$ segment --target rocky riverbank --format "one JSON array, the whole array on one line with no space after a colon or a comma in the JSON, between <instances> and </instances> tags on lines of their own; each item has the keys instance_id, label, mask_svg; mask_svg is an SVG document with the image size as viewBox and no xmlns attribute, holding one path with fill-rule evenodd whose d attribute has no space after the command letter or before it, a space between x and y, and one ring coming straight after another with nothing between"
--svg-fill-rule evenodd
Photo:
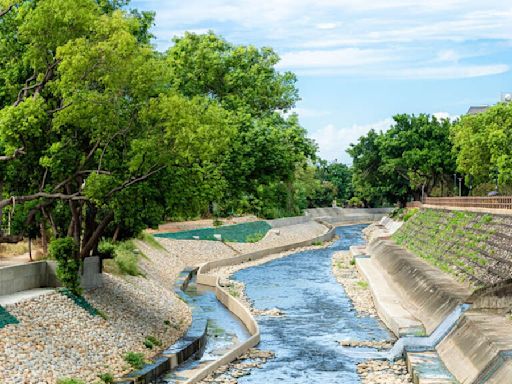
<instances>
[{"instance_id":1,"label":"rocky riverbank","mask_svg":"<svg viewBox=\"0 0 512 384\"><path fill-rule=\"evenodd\" d=\"M341 251L334 254L332 258L332 271L337 280L344 288L346 293L352 301L353 305L359 316L368 316L377 317L377 313L371 293L364 278L361 276L352 260L352 255L347 251ZM369 360L358 364L357 371L363 384L405 384L412 383L412 377L408 374L405 362L402 359L392 363L387 361ZM386 340L375 342L363 342L348 340L340 340L341 346L358 347L371 347L379 350L390 348L394 340Z\"/></svg>"},{"instance_id":2,"label":"rocky riverbank","mask_svg":"<svg viewBox=\"0 0 512 384\"><path fill-rule=\"evenodd\" d=\"M140 277L104 273L104 287L83 293L84 297L105 316L92 316L68 298L56 292L6 307L8 311L18 318L21 323L0 329L0 384L54 384L61 378L76 378L88 383L101 383L97 375L107 373L120 377L133 369L125 362L124 355L129 352L142 353L148 361L161 350L177 341L184 333L190 324L191 316L188 306L174 295L174 282L179 273L186 267L222 258L232 257L238 254L300 241L317 236L325 232L325 227L315 222L281 228L277 231L273 231L258 243L238 244L207 241L159 239L160 246L139 241L134 242L144 255L139 258ZM143 344L148 337L154 338L162 344L149 349Z\"/></svg>"}]
</instances>

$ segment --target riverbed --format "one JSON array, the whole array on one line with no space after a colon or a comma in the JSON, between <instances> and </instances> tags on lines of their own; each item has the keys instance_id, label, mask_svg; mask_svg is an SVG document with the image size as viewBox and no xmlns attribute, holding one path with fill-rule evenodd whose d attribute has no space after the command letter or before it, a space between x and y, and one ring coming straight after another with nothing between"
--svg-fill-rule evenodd
<instances>
[{"instance_id":1,"label":"riverbed","mask_svg":"<svg viewBox=\"0 0 512 384\"><path fill-rule=\"evenodd\" d=\"M350 300L331 272L331 258L334 251L347 250L350 246L365 243L361 232L365 225L352 225L335 229L340 238L327 248L304 251L254 267L238 271L232 278L245 284L246 296L258 310L268 310L276 307L285 313L283 317L258 316L257 320L260 326L261 340L259 348L274 352L276 356L260 369L252 370L250 375L238 379L239 383L338 383L359 383L359 378L355 368L360 361L338 345L340 340L378 341L393 339L391 334L377 318L358 316Z\"/></svg>"}]
</instances>

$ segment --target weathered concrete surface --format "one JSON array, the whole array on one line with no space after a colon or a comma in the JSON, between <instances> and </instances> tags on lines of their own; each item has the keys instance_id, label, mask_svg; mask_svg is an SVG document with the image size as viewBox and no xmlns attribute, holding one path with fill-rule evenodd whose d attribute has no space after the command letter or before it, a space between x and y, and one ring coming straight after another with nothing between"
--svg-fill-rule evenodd
<instances>
[{"instance_id":1,"label":"weathered concrete surface","mask_svg":"<svg viewBox=\"0 0 512 384\"><path fill-rule=\"evenodd\" d=\"M391 212L393 208L350 208L328 207L326 208L315 208L306 210L305 215L314 218L320 218L334 225L339 224L343 224L351 222L373 222L378 221Z\"/></svg>"},{"instance_id":2,"label":"weathered concrete surface","mask_svg":"<svg viewBox=\"0 0 512 384\"><path fill-rule=\"evenodd\" d=\"M30 263L4 267L0 267L0 296L10 295L18 292L41 288L55 288L60 286L56 274L56 261L39 261ZM99 257L90 257L85 259L81 271L81 284L84 289L90 289L100 287L103 283L100 271L100 261Z\"/></svg>"},{"instance_id":3,"label":"weathered concrete surface","mask_svg":"<svg viewBox=\"0 0 512 384\"><path fill-rule=\"evenodd\" d=\"M478 383L488 383L493 382L503 384L512 382L512 375L505 381L497 381L510 371L510 360L501 360L500 353L512 350L512 321L504 316L474 311L468 311L462 317L458 325L437 347L437 351L446 366L461 384Z\"/></svg>"},{"instance_id":4,"label":"weathered concrete surface","mask_svg":"<svg viewBox=\"0 0 512 384\"><path fill-rule=\"evenodd\" d=\"M404 304L412 315L423 323L427 334L432 333L447 316L459 305L465 302L470 293L469 289L459 283L450 276L444 273L390 241L377 239L369 244L368 249L369 253L376 263L376 267L387 273L388 283L402 297Z\"/></svg>"},{"instance_id":5,"label":"weathered concrete surface","mask_svg":"<svg viewBox=\"0 0 512 384\"><path fill-rule=\"evenodd\" d=\"M506 362L502 365L502 366L492 377L487 380L486 384L498 384L511 383L512 381L512 361L510 360Z\"/></svg>"},{"instance_id":6,"label":"weathered concrete surface","mask_svg":"<svg viewBox=\"0 0 512 384\"><path fill-rule=\"evenodd\" d=\"M266 220L267 223L273 227L271 228L279 228L294 225L301 224L309 222L313 220L313 218L309 216L298 216L294 217L289 217L271 220Z\"/></svg>"},{"instance_id":7,"label":"weathered concrete surface","mask_svg":"<svg viewBox=\"0 0 512 384\"><path fill-rule=\"evenodd\" d=\"M420 335L425 333L425 329L422 323L413 315L404 306L402 297L398 294L396 290L388 284L391 279L373 259L367 258L356 257L356 265L359 271L364 277L369 284L369 288L373 298L378 315L390 330L398 337L406 335Z\"/></svg>"},{"instance_id":8,"label":"weathered concrete surface","mask_svg":"<svg viewBox=\"0 0 512 384\"><path fill-rule=\"evenodd\" d=\"M413 383L418 384L456 384L457 382L453 375L449 372L441 361L437 353L432 351L427 352L415 352L407 354L407 364L408 370L412 377Z\"/></svg>"},{"instance_id":9,"label":"weathered concrete surface","mask_svg":"<svg viewBox=\"0 0 512 384\"><path fill-rule=\"evenodd\" d=\"M18 292L13 293L8 295L0 296L0 306L4 306L11 305L21 302L21 301L30 300L37 297L54 292L54 288L35 288L37 289L32 289L24 291Z\"/></svg>"},{"instance_id":10,"label":"weathered concrete surface","mask_svg":"<svg viewBox=\"0 0 512 384\"><path fill-rule=\"evenodd\" d=\"M509 313L512 309L512 279L511 279L476 290L472 295L469 300L473 302L473 309L478 309L494 311L498 313Z\"/></svg>"}]
</instances>

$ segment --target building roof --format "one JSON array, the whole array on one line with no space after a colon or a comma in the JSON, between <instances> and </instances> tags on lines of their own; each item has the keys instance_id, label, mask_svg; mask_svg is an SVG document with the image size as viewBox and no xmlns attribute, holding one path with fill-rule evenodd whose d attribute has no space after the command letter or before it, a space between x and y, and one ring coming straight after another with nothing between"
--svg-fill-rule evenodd
<instances>
[{"instance_id":1,"label":"building roof","mask_svg":"<svg viewBox=\"0 0 512 384\"><path fill-rule=\"evenodd\" d=\"M488 106L471 106L468 111L467 114L470 115L475 115L481 113L485 111L490 107Z\"/></svg>"}]
</instances>

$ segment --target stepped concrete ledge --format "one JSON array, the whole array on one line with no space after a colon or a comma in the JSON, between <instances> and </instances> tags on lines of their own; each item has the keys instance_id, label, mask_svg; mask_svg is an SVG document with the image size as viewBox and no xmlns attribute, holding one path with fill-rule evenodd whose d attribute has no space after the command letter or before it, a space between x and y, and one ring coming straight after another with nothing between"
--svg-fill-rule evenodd
<instances>
[{"instance_id":1,"label":"stepped concrete ledge","mask_svg":"<svg viewBox=\"0 0 512 384\"><path fill-rule=\"evenodd\" d=\"M451 277L389 240L376 239L368 245L367 250L377 270L381 271L391 289L400 295L402 305L417 319L422 323L427 334L431 334L444 320L448 316L460 305L467 302L471 292L467 287L461 284Z\"/></svg>"},{"instance_id":2,"label":"stepped concrete ledge","mask_svg":"<svg viewBox=\"0 0 512 384\"><path fill-rule=\"evenodd\" d=\"M461 384L470 384L497 383L501 384L512 383L512 320L504 316L470 310L463 315L458 324L436 348L445 365Z\"/></svg>"},{"instance_id":3,"label":"stepped concrete ledge","mask_svg":"<svg viewBox=\"0 0 512 384\"><path fill-rule=\"evenodd\" d=\"M4 306L11 305L24 301L29 300L51 293L56 290L52 288L39 288L37 289L32 289L24 291L17 292L7 295L0 296L0 306Z\"/></svg>"},{"instance_id":4,"label":"stepped concrete ledge","mask_svg":"<svg viewBox=\"0 0 512 384\"><path fill-rule=\"evenodd\" d=\"M406 335L423 335L426 331L422 323L406 309L402 303L403 300L393 287L388 284L390 278L374 260L370 258L356 256L356 265L359 271L369 283L369 288L373 298L378 315L390 330L398 337Z\"/></svg>"},{"instance_id":5,"label":"stepped concrete ledge","mask_svg":"<svg viewBox=\"0 0 512 384\"><path fill-rule=\"evenodd\" d=\"M442 362L438 354L432 350L427 352L415 352L407 354L407 366L412 378L413 383L418 384L455 384L458 382L451 373L447 369Z\"/></svg>"}]
</instances>

